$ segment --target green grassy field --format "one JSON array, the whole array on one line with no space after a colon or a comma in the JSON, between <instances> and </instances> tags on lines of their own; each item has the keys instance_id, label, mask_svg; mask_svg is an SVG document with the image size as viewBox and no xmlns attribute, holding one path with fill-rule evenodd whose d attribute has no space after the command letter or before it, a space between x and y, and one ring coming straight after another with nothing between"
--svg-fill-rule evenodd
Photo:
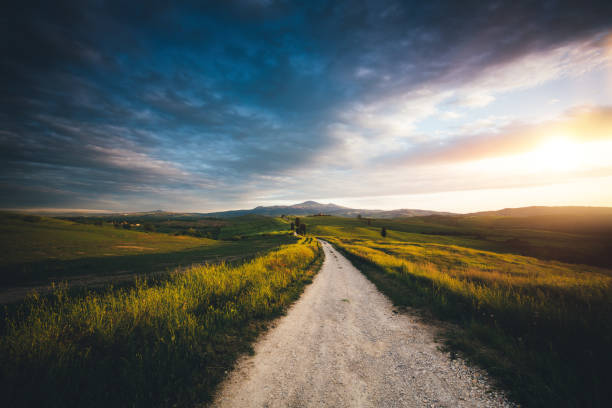
<instances>
[{"instance_id":1,"label":"green grassy field","mask_svg":"<svg viewBox=\"0 0 612 408\"><path fill-rule=\"evenodd\" d=\"M612 347L612 271L601 267L566 263L516 254L517 250L497 238L532 240L547 238L540 244L545 248L558 248L575 243L582 237L603 240L601 230L595 235L583 232L552 231L544 229L530 230L515 226L525 220L503 220L507 227L489 227L490 220L485 220L488 230L470 227L481 220L467 220L468 228L459 222L455 226L434 225L428 219L370 221L324 217L310 217L305 220L311 232L333 243L384 292L397 304L421 310L427 317L454 323L452 330L446 334L446 346L452 355L458 352L487 369L516 400L528 406L609 406L612 396L606 380L612 361L609 351ZM384 239L380 233L381 225L387 226L387 235ZM582 258L598 265L602 259ZM585 254L597 254L600 249L596 247ZM597 242L603 247L608 242Z\"/></svg>"},{"instance_id":2,"label":"green grassy field","mask_svg":"<svg viewBox=\"0 0 612 408\"><path fill-rule=\"evenodd\" d=\"M146 282L74 292L63 289L48 297L36 296L5 309L0 346L3 391L16 406L42 404L28 389L40 389L49 406L82 405L93 398L102 405L160 406L185 405L205 400L239 353L245 350L265 321L281 312L311 278L321 253L312 238L297 241L288 228L294 217L276 218L253 216L219 219L193 215L173 215L154 213L144 215L78 218L73 221L1 214L3 284L86 274L145 273L196 263L189 271ZM612 396L606 381L612 359L612 261L612 219L607 212L594 217L565 215L522 217L489 215L460 217L438 216L378 220L322 216L300 217L310 234L329 240L398 305L413 307L427 318L452 323L443 340L452 357L458 353L486 369L515 400L527 406L609 406ZM224 260L230 263L202 266L203 262L217 263ZM379 234L384 225L388 236Z\"/></svg>"},{"instance_id":3,"label":"green grassy field","mask_svg":"<svg viewBox=\"0 0 612 408\"><path fill-rule=\"evenodd\" d=\"M136 231L113 227L110 223L106 222L99 226L56 219L3 213L0 217L0 247L2 251L0 258L0 285L7 286L63 279L81 275L95 276L132 273L137 274L165 271L181 265L186 266L195 263L239 260L252 257L293 240L288 234L261 234L277 229L283 222L275 220L234 220L227 234L232 237L240 234L240 239L222 241L185 235Z\"/></svg>"},{"instance_id":4,"label":"green grassy field","mask_svg":"<svg viewBox=\"0 0 612 408\"><path fill-rule=\"evenodd\" d=\"M0 339L0 388L5 406L189 406L206 400L240 353L248 350L251 342L269 319L279 315L301 292L318 268L322 253L315 239L307 238L240 265L232 266L225 264L192 267L187 271L173 273L167 281L151 284L141 280L133 287L73 297L61 289L48 298L33 296L5 318Z\"/></svg>"},{"instance_id":5,"label":"green grassy field","mask_svg":"<svg viewBox=\"0 0 612 408\"><path fill-rule=\"evenodd\" d=\"M225 240L236 240L246 236L272 232L285 228L286 221L282 219L257 215L245 215L236 217L219 219L197 214L182 214L159 212L152 213L137 213L121 215L85 216L66 217L65 220L87 225L118 225L123 227L128 223L131 230L140 231L155 231L167 234L200 237Z\"/></svg>"},{"instance_id":6,"label":"green grassy field","mask_svg":"<svg viewBox=\"0 0 612 408\"><path fill-rule=\"evenodd\" d=\"M612 210L603 214L594 216L582 215L567 215L516 217L484 216L466 216L460 217L438 216L416 217L396 219L374 219L368 220L364 219L333 217L304 217L304 222L310 226L309 231L319 235L345 233L347 237L373 238L383 225L390 230L390 238L403 241L449 244L478 249L529 256L549 260L557 260L570 263L584 264L612 268Z\"/></svg>"}]
</instances>

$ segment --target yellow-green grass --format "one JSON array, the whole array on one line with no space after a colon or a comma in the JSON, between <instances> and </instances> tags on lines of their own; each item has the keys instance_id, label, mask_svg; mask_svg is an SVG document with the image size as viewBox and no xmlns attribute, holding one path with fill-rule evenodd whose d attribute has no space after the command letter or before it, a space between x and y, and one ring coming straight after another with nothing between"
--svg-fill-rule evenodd
<instances>
[{"instance_id":1,"label":"yellow-green grass","mask_svg":"<svg viewBox=\"0 0 612 408\"><path fill-rule=\"evenodd\" d=\"M17 313L6 319L0 341L0 386L4 403L11 406L188 406L207 400L238 354L245 351L266 320L279 315L299 294L318 268L321 252L316 240L308 238L237 266L225 264L194 266L186 272L176 272L161 284L151 285L141 279L134 287L107 291L74 298L61 289L51 298L30 297Z\"/></svg>"},{"instance_id":2,"label":"yellow-green grass","mask_svg":"<svg viewBox=\"0 0 612 408\"><path fill-rule=\"evenodd\" d=\"M385 226L389 233L388 238L403 241L447 244L498 252L502 252L573 263L586 264L612 268L612 223L612 216L602 215L585 221L583 217L574 216L556 217L458 217L442 216L416 217L396 219L364 219L333 217L302 217L310 232L321 236L342 234L346 238L356 238L371 239L378 238L381 227Z\"/></svg>"},{"instance_id":3,"label":"yellow-green grass","mask_svg":"<svg viewBox=\"0 0 612 408\"><path fill-rule=\"evenodd\" d=\"M257 215L247 215L224 220L226 224L222 227L219 235L219 239L234 239L246 236L267 233L282 230L288 230L286 221L280 218L276 218Z\"/></svg>"},{"instance_id":4,"label":"yellow-green grass","mask_svg":"<svg viewBox=\"0 0 612 408\"><path fill-rule=\"evenodd\" d=\"M0 214L0 244L4 250L0 257L0 262L4 263L37 261L48 259L66 260L89 257L116 256L156 252L172 252L200 246L215 244L213 240L183 236L173 236L165 234L137 232L113 227L109 225L99 226L80 224L53 218Z\"/></svg>"},{"instance_id":5,"label":"yellow-green grass","mask_svg":"<svg viewBox=\"0 0 612 408\"><path fill-rule=\"evenodd\" d=\"M402 241L421 242L435 242L443 244L454 244L477 248L486 249L491 247L490 243L482 239L477 238L471 231L465 231L460 234L454 230L452 234L445 229L429 229L425 234L419 229L413 230L412 226L406 227L405 219L370 219L368 225L368 220L364 219L348 218L329 216L331 217L307 217L302 219L307 225L310 233L323 237L329 236L333 237L338 236L354 239L376 239L381 238L380 233L381 229L384 225L388 231L388 238Z\"/></svg>"},{"instance_id":6,"label":"yellow-green grass","mask_svg":"<svg viewBox=\"0 0 612 408\"><path fill-rule=\"evenodd\" d=\"M421 221L426 223L433 228L455 228L455 233L472 233L476 238L488 241L490 250L501 251L573 263L588 264L612 268L612 259L609 255L612 250L612 213L589 216L573 215L514 217L486 216L474 217L440 217ZM407 227L417 221L407 219L402 221Z\"/></svg>"},{"instance_id":7,"label":"yellow-green grass","mask_svg":"<svg viewBox=\"0 0 612 408\"><path fill-rule=\"evenodd\" d=\"M423 217L408 219L350 219L335 217L308 217L304 219L310 232L333 243L397 304L414 307L430 317L455 323L446 335L445 343L452 356L461 351L468 358L486 368L511 394L513 398L527 406L611 406L612 392L606 380L612 358L612 270L590 265L608 265L611 260L606 250L610 245L606 224L587 223L580 220L535 219L532 227L529 220L507 217L464 218L444 217ZM567 259L588 264L572 264L549 259ZM384 239L380 233L383 225L388 229ZM524 256L520 253L542 256Z\"/></svg>"},{"instance_id":8,"label":"yellow-green grass","mask_svg":"<svg viewBox=\"0 0 612 408\"><path fill-rule=\"evenodd\" d=\"M612 360L609 351L612 346L612 271L583 265L575 265L504 253L497 253L452 245L399 241L393 231L384 240L380 235L367 240L358 230L351 238L341 234L325 237L344 252L371 279L398 304L420 308L440 319L456 322L458 329L448 336L447 345L453 352L462 351L471 359L485 367L508 388L515 399L529 406L606 406L612 399L606 379Z\"/></svg>"},{"instance_id":9,"label":"yellow-green grass","mask_svg":"<svg viewBox=\"0 0 612 408\"><path fill-rule=\"evenodd\" d=\"M214 218L203 215L193 214L182 214L164 213L142 214L134 214L122 215L86 216L68 217L64 219L84 224L106 224L113 223L118 224L129 223L132 230L145 231L154 231L177 235L185 235L226 240L234 240L248 236L282 230L286 230L286 223L283 219L251 214L228 218Z\"/></svg>"},{"instance_id":10,"label":"yellow-green grass","mask_svg":"<svg viewBox=\"0 0 612 408\"><path fill-rule=\"evenodd\" d=\"M159 233L147 233L115 228L108 224L99 226L49 218L3 213L0 217L0 285L11 285L29 283L37 281L58 280L76 275L97 275L121 273L144 273L164 271L180 265L188 265L197 262L243 259L292 241L291 236L281 234L255 235L239 241L220 241L181 235L177 236Z\"/></svg>"}]
</instances>

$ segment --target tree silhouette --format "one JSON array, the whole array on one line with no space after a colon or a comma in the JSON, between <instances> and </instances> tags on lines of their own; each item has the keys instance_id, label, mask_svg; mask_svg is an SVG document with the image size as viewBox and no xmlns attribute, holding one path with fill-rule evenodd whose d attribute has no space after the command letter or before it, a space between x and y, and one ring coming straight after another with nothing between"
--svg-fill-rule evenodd
<instances>
[{"instance_id":1,"label":"tree silhouette","mask_svg":"<svg viewBox=\"0 0 612 408\"><path fill-rule=\"evenodd\" d=\"M386 227L382 227L381 232L380 232L382 237L384 237L382 238L386 237L387 234Z\"/></svg>"}]
</instances>

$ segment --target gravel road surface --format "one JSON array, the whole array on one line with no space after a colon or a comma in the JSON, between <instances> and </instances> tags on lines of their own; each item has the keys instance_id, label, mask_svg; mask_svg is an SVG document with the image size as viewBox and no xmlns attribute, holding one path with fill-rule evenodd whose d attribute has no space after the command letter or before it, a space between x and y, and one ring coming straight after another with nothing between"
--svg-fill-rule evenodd
<instances>
[{"instance_id":1,"label":"gravel road surface","mask_svg":"<svg viewBox=\"0 0 612 408\"><path fill-rule=\"evenodd\" d=\"M448 355L438 350L438 344L434 342L435 328L419 321L417 317L402 312L398 314L389 300L346 259L329 244L322 241L326 257L322 269L300 299L255 346L255 355L241 359L220 390L212 406L219 407L482 407L511 406L499 392L491 391L485 373L467 366L459 359L451 360Z\"/></svg>"}]
</instances>

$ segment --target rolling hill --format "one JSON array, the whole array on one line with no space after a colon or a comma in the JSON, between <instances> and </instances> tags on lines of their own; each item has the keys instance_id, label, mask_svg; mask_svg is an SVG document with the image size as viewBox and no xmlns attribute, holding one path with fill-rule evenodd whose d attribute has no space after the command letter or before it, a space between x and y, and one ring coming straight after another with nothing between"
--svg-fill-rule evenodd
<instances>
[{"instance_id":1,"label":"rolling hill","mask_svg":"<svg viewBox=\"0 0 612 408\"><path fill-rule=\"evenodd\" d=\"M612 215L612 207L563 206L528 206L530 207L509 208L493 211L485 211L466 214L468 216L494 216L517 217L548 216L583 216Z\"/></svg>"}]
</instances>

